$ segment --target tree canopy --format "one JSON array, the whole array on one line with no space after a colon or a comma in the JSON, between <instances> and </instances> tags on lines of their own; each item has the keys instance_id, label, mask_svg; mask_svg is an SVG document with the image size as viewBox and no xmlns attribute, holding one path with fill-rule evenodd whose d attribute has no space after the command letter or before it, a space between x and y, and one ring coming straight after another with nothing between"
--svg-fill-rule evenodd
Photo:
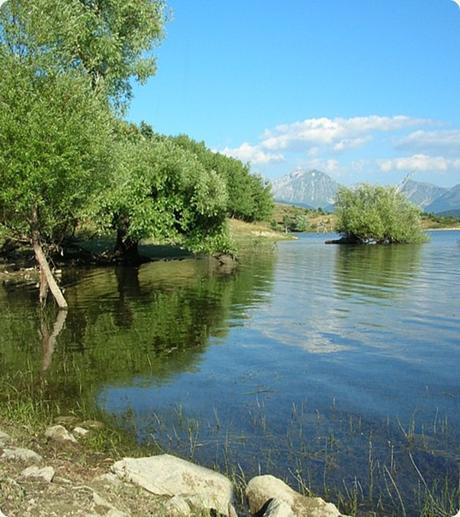
<instances>
[{"instance_id":1,"label":"tree canopy","mask_svg":"<svg viewBox=\"0 0 460 517\"><path fill-rule=\"evenodd\" d=\"M228 251L230 246L226 231L225 219L227 203L227 194L223 180L213 171L207 171L201 164L196 157L168 140L148 140L131 135L128 139L125 135L118 138L114 155L117 165L109 186L101 195L96 204L96 219L101 227L106 230L113 229L117 231L117 248L120 253L136 252L138 240L145 238L151 238L163 242L181 244L196 252Z\"/></svg>"},{"instance_id":2,"label":"tree canopy","mask_svg":"<svg viewBox=\"0 0 460 517\"><path fill-rule=\"evenodd\" d=\"M375 186L364 184L352 189L343 187L338 190L336 201L336 212L337 218L336 229L347 241L362 243L406 243L421 242L425 239L421 225L421 217L419 209L407 200L407 198L394 187Z\"/></svg>"},{"instance_id":3,"label":"tree canopy","mask_svg":"<svg viewBox=\"0 0 460 517\"><path fill-rule=\"evenodd\" d=\"M30 238L33 229L39 232L41 241L51 244L59 244L67 233L71 232L88 200L101 186L111 166L110 154L112 119L106 104L91 92L91 86L86 78L76 74L68 74L64 76L37 76L33 67L18 64L16 57L0 55L0 66L2 73L0 84L0 204L0 223L18 238Z\"/></svg>"},{"instance_id":4,"label":"tree canopy","mask_svg":"<svg viewBox=\"0 0 460 517\"><path fill-rule=\"evenodd\" d=\"M130 98L132 86L130 82L133 77L142 82L155 72L155 60L151 52L162 37L165 18L165 6L163 0L35 0L31 2L23 0L9 0L0 11L0 43L23 62L34 66L39 73L60 74L77 70L90 76L94 89L101 89L118 104Z\"/></svg>"},{"instance_id":5,"label":"tree canopy","mask_svg":"<svg viewBox=\"0 0 460 517\"><path fill-rule=\"evenodd\" d=\"M229 196L227 212L229 216L248 221L262 220L270 216L273 209L273 199L271 191L271 185L260 176L252 174L249 165L243 163L239 160L208 149L203 142L197 142L186 135L180 135L172 138L176 144L194 154L207 170L214 170L225 182Z\"/></svg>"},{"instance_id":6,"label":"tree canopy","mask_svg":"<svg viewBox=\"0 0 460 517\"><path fill-rule=\"evenodd\" d=\"M272 210L272 198L269 184L260 177L252 174L248 165L215 152L185 136L169 137L156 134L148 124L129 124L122 119L123 109L131 96L132 79L143 81L156 70L151 50L162 38L166 4L159 0L9 0L0 11L0 149L0 230L17 239L31 244L40 267L41 278L40 299L45 300L48 285L56 298L66 305L48 265L45 253L57 249L91 214L99 230L116 231L116 251L119 257L136 255L138 240L149 238L162 242L178 244L196 252L229 252L232 248L227 232L226 217L231 216L250 221L265 218Z\"/></svg>"}]
</instances>

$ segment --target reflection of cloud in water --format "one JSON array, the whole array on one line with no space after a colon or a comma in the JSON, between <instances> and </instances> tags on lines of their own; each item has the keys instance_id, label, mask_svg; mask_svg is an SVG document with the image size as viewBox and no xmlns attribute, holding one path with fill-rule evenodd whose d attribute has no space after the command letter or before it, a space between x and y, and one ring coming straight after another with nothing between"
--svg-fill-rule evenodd
<instances>
[{"instance_id":1,"label":"reflection of cloud in water","mask_svg":"<svg viewBox=\"0 0 460 517\"><path fill-rule=\"evenodd\" d=\"M288 333L283 334L283 329L276 328L278 329L266 329L261 331L263 335L269 338L277 341L284 345L300 347L304 349L310 353L325 354L348 351L350 347L333 341L319 332L308 332L303 335L295 335Z\"/></svg>"}]
</instances>

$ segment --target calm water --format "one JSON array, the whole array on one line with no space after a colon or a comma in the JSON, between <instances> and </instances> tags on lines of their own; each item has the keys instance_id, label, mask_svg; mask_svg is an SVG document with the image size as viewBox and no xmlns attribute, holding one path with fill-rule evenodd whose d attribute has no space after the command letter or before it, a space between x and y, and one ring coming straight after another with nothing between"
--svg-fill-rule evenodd
<instances>
[{"instance_id":1,"label":"calm water","mask_svg":"<svg viewBox=\"0 0 460 517\"><path fill-rule=\"evenodd\" d=\"M47 377L49 394L68 410L77 405L100 408L116 417L119 425L135 432L140 442L154 443L205 464L249 477L260 472L280 475L297 489L300 482L333 499L340 493L367 501L381 515L402 514L398 490L408 514L418 514L424 482L431 488L434 482L458 483L460 446L460 231L433 232L429 243L419 246L377 247L324 246L325 235L304 235L298 241L280 243L275 250L244 255L237 271L227 270L208 260L152 263L138 268L75 270L64 278L70 309L66 321L55 322L51 313L44 320L36 309L34 289L0 288L0 367L4 373L31 367L37 377ZM39 332L60 332L54 344L41 338Z\"/></svg>"}]
</instances>

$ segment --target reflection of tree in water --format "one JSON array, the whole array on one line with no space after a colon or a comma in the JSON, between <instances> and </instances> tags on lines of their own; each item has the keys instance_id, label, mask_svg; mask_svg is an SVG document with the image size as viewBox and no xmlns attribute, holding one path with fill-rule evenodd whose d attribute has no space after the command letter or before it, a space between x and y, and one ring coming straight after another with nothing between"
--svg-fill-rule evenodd
<instances>
[{"instance_id":1,"label":"reflection of tree in water","mask_svg":"<svg viewBox=\"0 0 460 517\"><path fill-rule=\"evenodd\" d=\"M133 313L129 303L129 299L140 297L141 293L141 289L139 281L139 267L121 267L119 266L115 268L115 274L117 281L118 299L114 304L114 321L117 326L120 327L130 328L133 323Z\"/></svg>"},{"instance_id":2,"label":"reflection of tree in water","mask_svg":"<svg viewBox=\"0 0 460 517\"><path fill-rule=\"evenodd\" d=\"M420 259L421 245L393 245L383 246L359 245L353 246L341 245L336 248L335 280L339 288L337 293L341 296L348 296L354 294L358 294L374 298L393 298L399 290L408 286L412 280L418 273L420 266Z\"/></svg>"},{"instance_id":3,"label":"reflection of tree in water","mask_svg":"<svg viewBox=\"0 0 460 517\"><path fill-rule=\"evenodd\" d=\"M77 276L78 280L67 284L66 295L71 308L64 323L50 307L45 319L35 310L35 300L24 291L22 302L18 302L18 291L14 295L14 308L9 315L6 309L0 317L0 363L4 372L32 367L38 379L42 369L46 371L47 393L65 407L85 396L92 404L92 397L101 383L119 383L132 382L133 377L144 375L161 384L180 372L193 370L198 365L211 337L225 336L228 326L228 319L241 317L245 307L255 302L270 288L273 271L273 258L264 257L259 263L255 262L237 272L224 270L213 260L191 260L150 263L139 268L89 269L80 271ZM0 295L0 304L8 308L8 295L4 290Z\"/></svg>"}]
</instances>

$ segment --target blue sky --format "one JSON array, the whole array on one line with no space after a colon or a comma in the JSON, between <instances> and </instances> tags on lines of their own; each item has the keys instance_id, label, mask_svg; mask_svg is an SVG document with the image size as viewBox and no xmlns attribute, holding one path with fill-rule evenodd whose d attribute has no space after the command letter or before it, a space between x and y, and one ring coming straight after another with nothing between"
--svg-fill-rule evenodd
<instances>
[{"instance_id":1,"label":"blue sky","mask_svg":"<svg viewBox=\"0 0 460 517\"><path fill-rule=\"evenodd\" d=\"M299 167L321 169L347 185L361 181L396 183L410 171L414 171L413 179L450 187L460 182L460 7L452 0L232 0L168 0L173 17L167 24L165 40L155 52L158 62L158 73L144 85L135 87L129 118L135 121L147 120L158 131L168 134L186 133L215 149L251 162L252 169L272 180Z\"/></svg>"}]
</instances>

